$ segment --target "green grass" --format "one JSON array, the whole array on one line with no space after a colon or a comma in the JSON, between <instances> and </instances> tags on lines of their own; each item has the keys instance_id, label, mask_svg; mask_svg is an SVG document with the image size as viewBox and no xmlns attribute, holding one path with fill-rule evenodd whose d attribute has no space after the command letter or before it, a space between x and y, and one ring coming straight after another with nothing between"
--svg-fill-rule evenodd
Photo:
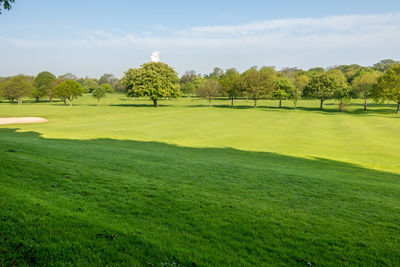
<instances>
[{"instance_id":1,"label":"green grass","mask_svg":"<svg viewBox=\"0 0 400 267\"><path fill-rule=\"evenodd\" d=\"M100 108L89 95L79 99L73 107L65 107L60 103L25 103L21 106L0 103L0 117L15 116L41 116L49 119L49 123L0 126L0 266L16 264L62 265L192 266L194 262L197 266L336 265L396 266L400 264L400 116L396 115L393 105L371 106L369 111L363 113L361 102L356 102L342 115L333 102L328 102L323 113L318 110L318 101L304 100L297 111L288 108L276 109L277 101L261 100L257 109L251 108L252 101L239 101L236 108L231 109L227 100L214 101L215 107L209 109L205 100L187 99L161 101L159 108L153 108L150 101L126 99L123 95L111 95Z\"/></svg>"}]
</instances>

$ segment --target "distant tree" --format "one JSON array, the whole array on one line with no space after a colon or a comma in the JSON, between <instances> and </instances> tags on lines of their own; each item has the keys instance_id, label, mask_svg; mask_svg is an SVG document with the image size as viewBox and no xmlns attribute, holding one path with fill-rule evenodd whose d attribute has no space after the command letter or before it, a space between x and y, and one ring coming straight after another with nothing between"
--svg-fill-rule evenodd
<instances>
[{"instance_id":1,"label":"distant tree","mask_svg":"<svg viewBox=\"0 0 400 267\"><path fill-rule=\"evenodd\" d=\"M338 105L340 112L343 112L346 106L350 104L352 99L352 92L350 87L345 86L345 87L336 88L333 92L333 97L338 103Z\"/></svg>"},{"instance_id":2,"label":"distant tree","mask_svg":"<svg viewBox=\"0 0 400 267\"><path fill-rule=\"evenodd\" d=\"M122 84L125 86L128 97L149 97L153 102L154 107L158 106L157 100L161 98L174 98L178 97L180 93L179 88L179 79L175 70L171 67L164 63L157 62L144 63L140 68L136 68L128 70L122 80Z\"/></svg>"},{"instance_id":3,"label":"distant tree","mask_svg":"<svg viewBox=\"0 0 400 267\"><path fill-rule=\"evenodd\" d=\"M67 74L60 75L58 78L62 80L72 80L77 81L80 79L77 76L71 73L65 73Z\"/></svg>"},{"instance_id":4,"label":"distant tree","mask_svg":"<svg viewBox=\"0 0 400 267\"><path fill-rule=\"evenodd\" d=\"M242 74L243 84L244 89L246 94L249 98L253 100L255 109L257 106L257 102L259 99L271 94L273 90L274 86L274 82L276 78L276 74L274 69L269 67L264 67L259 71L253 67L246 71Z\"/></svg>"},{"instance_id":5,"label":"distant tree","mask_svg":"<svg viewBox=\"0 0 400 267\"><path fill-rule=\"evenodd\" d=\"M377 84L374 89L372 94L375 100L379 102L388 101L394 101L397 105L397 113L400 113L400 65L396 64L391 68L387 69L385 73L377 79Z\"/></svg>"},{"instance_id":6,"label":"distant tree","mask_svg":"<svg viewBox=\"0 0 400 267\"><path fill-rule=\"evenodd\" d=\"M309 96L313 96L320 100L320 110L322 110L324 101L333 97L333 92L337 89L342 88L347 86L346 78L340 70L333 69L321 75L313 77L310 82L305 89L305 90Z\"/></svg>"},{"instance_id":7,"label":"distant tree","mask_svg":"<svg viewBox=\"0 0 400 267\"><path fill-rule=\"evenodd\" d=\"M227 96L231 101L231 107L233 107L234 99L242 95L242 83L241 76L237 70L233 68L232 69L228 69L220 78L220 83L222 87L222 93Z\"/></svg>"},{"instance_id":8,"label":"distant tree","mask_svg":"<svg viewBox=\"0 0 400 267\"><path fill-rule=\"evenodd\" d=\"M294 85L286 78L281 78L281 79L275 81L275 87L273 93L273 97L278 100L279 100L279 108L283 107L282 106L282 100L287 99L290 95L291 91L294 89Z\"/></svg>"},{"instance_id":9,"label":"distant tree","mask_svg":"<svg viewBox=\"0 0 400 267\"><path fill-rule=\"evenodd\" d=\"M91 93L96 89L100 86L99 85L95 79L90 79L86 80L83 84L83 88L84 88L86 93Z\"/></svg>"},{"instance_id":10,"label":"distant tree","mask_svg":"<svg viewBox=\"0 0 400 267\"><path fill-rule=\"evenodd\" d=\"M2 14L1 11L1 7L3 7L3 9L8 10L12 9L11 8L11 3L13 3L16 1L14 0L0 0L0 14Z\"/></svg>"},{"instance_id":11,"label":"distant tree","mask_svg":"<svg viewBox=\"0 0 400 267\"><path fill-rule=\"evenodd\" d=\"M190 71L186 71L182 76L180 80L181 82L181 83L185 84L187 83L191 83L195 77L197 77L196 71L192 70L188 70Z\"/></svg>"},{"instance_id":12,"label":"distant tree","mask_svg":"<svg viewBox=\"0 0 400 267\"><path fill-rule=\"evenodd\" d=\"M71 80L65 80L55 87L54 92L55 92L55 96L61 99L64 103L66 106L66 100L70 100L69 101L70 106L72 106L72 101L83 94L84 90L84 89L78 82Z\"/></svg>"},{"instance_id":13,"label":"distant tree","mask_svg":"<svg viewBox=\"0 0 400 267\"><path fill-rule=\"evenodd\" d=\"M198 87L197 94L200 96L207 99L209 102L209 106L212 107L212 100L220 94L221 86L217 79L207 79L199 89Z\"/></svg>"},{"instance_id":14,"label":"distant tree","mask_svg":"<svg viewBox=\"0 0 400 267\"><path fill-rule=\"evenodd\" d=\"M10 78L5 81L1 84L1 95L6 98L10 100L11 103L14 103L14 100L18 100L18 104L22 104L22 101L23 97L29 96L33 87L32 82L32 78L28 76L22 75L18 75Z\"/></svg>"},{"instance_id":15,"label":"distant tree","mask_svg":"<svg viewBox=\"0 0 400 267\"><path fill-rule=\"evenodd\" d=\"M181 84L181 89L183 93L188 95L190 96L196 92L197 92L197 89L201 87L205 81L205 78L204 78L200 76L197 76L193 78L191 82L186 82L188 83Z\"/></svg>"},{"instance_id":16,"label":"distant tree","mask_svg":"<svg viewBox=\"0 0 400 267\"><path fill-rule=\"evenodd\" d=\"M98 105L100 105L101 99L106 97L107 92L108 93L112 93L113 91L113 89L110 84L106 83L103 83L92 91L92 96L97 99L98 103Z\"/></svg>"},{"instance_id":17,"label":"distant tree","mask_svg":"<svg viewBox=\"0 0 400 267\"><path fill-rule=\"evenodd\" d=\"M221 68L217 67L215 67L213 71L213 72L206 76L207 78L218 79L222 76L224 72Z\"/></svg>"},{"instance_id":18,"label":"distant tree","mask_svg":"<svg viewBox=\"0 0 400 267\"><path fill-rule=\"evenodd\" d=\"M367 101L368 97L370 97L374 87L376 86L380 73L374 70L370 70L366 71L365 70L361 72L363 73L357 75L355 79L352 80L352 87L356 94L364 99L364 111L368 110L367 109Z\"/></svg>"},{"instance_id":19,"label":"distant tree","mask_svg":"<svg viewBox=\"0 0 400 267\"><path fill-rule=\"evenodd\" d=\"M35 78L33 84L34 87L31 93L32 95L38 102L41 97L48 96L51 103L52 97L52 92L51 92L54 88L53 84L56 79L56 78L52 73L46 71L39 73Z\"/></svg>"},{"instance_id":20,"label":"distant tree","mask_svg":"<svg viewBox=\"0 0 400 267\"><path fill-rule=\"evenodd\" d=\"M373 65L373 68L378 71L383 72L397 64L400 64L400 62L392 59L385 59Z\"/></svg>"},{"instance_id":21,"label":"distant tree","mask_svg":"<svg viewBox=\"0 0 400 267\"><path fill-rule=\"evenodd\" d=\"M289 93L289 99L293 102L294 108L295 111L297 108L297 103L302 97L301 98L302 93L298 88L294 87L292 87Z\"/></svg>"}]
</instances>

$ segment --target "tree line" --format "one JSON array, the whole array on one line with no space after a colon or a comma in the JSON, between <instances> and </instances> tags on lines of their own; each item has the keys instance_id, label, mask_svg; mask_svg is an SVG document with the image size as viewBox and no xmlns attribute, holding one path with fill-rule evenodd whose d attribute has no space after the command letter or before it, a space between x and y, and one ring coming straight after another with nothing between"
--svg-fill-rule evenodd
<instances>
[{"instance_id":1,"label":"tree line","mask_svg":"<svg viewBox=\"0 0 400 267\"><path fill-rule=\"evenodd\" d=\"M279 108L282 108L282 100L290 100L295 110L299 100L313 98L319 100L321 111L326 100L335 99L341 112L355 98L362 98L364 102L364 110L367 110L368 99L373 99L378 103L392 101L397 104L397 113L400 113L400 62L389 59L385 59L369 67L361 66L356 64L336 66L325 69L320 67L303 70L295 68L285 68L276 72L275 67L252 67L241 73L233 67L225 71L220 68L215 68L210 74L202 75L193 71L187 71L179 78L177 72L167 64L160 62L145 63L141 67L129 69L120 80L110 74L105 74L98 79L79 78L70 73L56 77L48 72L41 72L35 77L20 75L0 79L0 96L9 99L11 103L15 101L22 104L22 98L30 96L38 101L46 97L51 102L54 97L60 98L66 106L68 100L71 106L72 101L85 92L90 93L100 102L108 92L123 92L129 97L146 97L152 100L154 106L158 106L158 99L175 98L183 95L189 97L196 95L208 100L210 108L215 97L228 97L233 108L235 99L246 98L252 101L255 109L259 99L277 99Z\"/></svg>"}]
</instances>

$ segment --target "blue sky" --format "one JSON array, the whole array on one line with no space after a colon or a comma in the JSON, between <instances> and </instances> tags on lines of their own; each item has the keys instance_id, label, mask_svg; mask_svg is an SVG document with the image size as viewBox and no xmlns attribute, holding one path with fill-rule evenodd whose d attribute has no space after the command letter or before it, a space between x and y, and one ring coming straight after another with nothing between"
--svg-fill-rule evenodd
<instances>
[{"instance_id":1,"label":"blue sky","mask_svg":"<svg viewBox=\"0 0 400 267\"><path fill-rule=\"evenodd\" d=\"M149 61L152 53L159 50L162 61L171 65L181 74L186 70L193 69L201 73L209 73L216 66L224 68L235 67L242 71L254 65L265 66L310 68L316 66L327 66L353 63L370 65L384 58L400 59L400 1L341 0L321 1L208 1L136 1L120 0L110 1L16 0L12 10L3 12L0 16L0 47L2 54L0 61L0 77L21 73L34 74L47 69L57 75L69 72L82 76L98 77L104 73L112 73L119 77L123 76L123 71Z\"/></svg>"}]
</instances>

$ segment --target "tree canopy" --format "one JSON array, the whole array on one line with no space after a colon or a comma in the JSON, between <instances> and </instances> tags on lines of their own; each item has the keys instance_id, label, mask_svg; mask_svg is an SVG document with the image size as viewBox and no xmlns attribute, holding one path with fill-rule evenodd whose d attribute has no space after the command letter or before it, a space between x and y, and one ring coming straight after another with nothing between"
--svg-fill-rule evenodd
<instances>
[{"instance_id":1,"label":"tree canopy","mask_svg":"<svg viewBox=\"0 0 400 267\"><path fill-rule=\"evenodd\" d=\"M179 86L179 79L175 70L166 64L161 62L152 62L143 64L140 68L134 68L127 71L122 79L122 83L125 87L128 97L149 97L153 102L154 107L159 106L157 100L161 98L175 98L180 95Z\"/></svg>"},{"instance_id":2,"label":"tree canopy","mask_svg":"<svg viewBox=\"0 0 400 267\"><path fill-rule=\"evenodd\" d=\"M72 106L72 101L83 94L84 90L84 89L78 82L71 80L65 80L55 87L54 92L55 90L55 96L60 98L64 103L66 106L66 100L69 100L70 106Z\"/></svg>"},{"instance_id":3,"label":"tree canopy","mask_svg":"<svg viewBox=\"0 0 400 267\"><path fill-rule=\"evenodd\" d=\"M15 0L0 0L0 15L2 12L1 7L6 10L10 10L12 6L10 5L13 3L15 3Z\"/></svg>"},{"instance_id":4,"label":"tree canopy","mask_svg":"<svg viewBox=\"0 0 400 267\"><path fill-rule=\"evenodd\" d=\"M5 81L1 84L0 90L0 94L4 97L8 99L13 103L15 99L16 100L18 101L18 104L22 104L22 98L30 95L33 88L32 81L32 77L27 76L23 75L18 75L10 78Z\"/></svg>"},{"instance_id":5,"label":"tree canopy","mask_svg":"<svg viewBox=\"0 0 400 267\"><path fill-rule=\"evenodd\" d=\"M378 78L377 85L374 89L373 94L374 99L379 102L388 101L393 101L397 103L397 113L400 113L400 65L396 64L391 68L388 69L383 75Z\"/></svg>"},{"instance_id":6,"label":"tree canopy","mask_svg":"<svg viewBox=\"0 0 400 267\"><path fill-rule=\"evenodd\" d=\"M209 102L209 106L212 107L212 100L220 94L220 93L221 86L218 80L210 78L205 81L202 86L197 89L197 94L202 97L208 100Z\"/></svg>"},{"instance_id":7,"label":"tree canopy","mask_svg":"<svg viewBox=\"0 0 400 267\"><path fill-rule=\"evenodd\" d=\"M54 86L54 82L56 78L52 73L45 71L40 73L35 77L33 85L34 85L34 89L32 91L32 96L37 99L36 100L37 102L41 98L45 96L47 96L51 97L52 93L51 90L53 90Z\"/></svg>"},{"instance_id":8,"label":"tree canopy","mask_svg":"<svg viewBox=\"0 0 400 267\"><path fill-rule=\"evenodd\" d=\"M227 70L224 74L222 74L219 80L222 87L222 93L227 96L231 101L231 107L233 107L233 100L242 95L242 81L240 73L236 70L236 69L232 68Z\"/></svg>"}]
</instances>

